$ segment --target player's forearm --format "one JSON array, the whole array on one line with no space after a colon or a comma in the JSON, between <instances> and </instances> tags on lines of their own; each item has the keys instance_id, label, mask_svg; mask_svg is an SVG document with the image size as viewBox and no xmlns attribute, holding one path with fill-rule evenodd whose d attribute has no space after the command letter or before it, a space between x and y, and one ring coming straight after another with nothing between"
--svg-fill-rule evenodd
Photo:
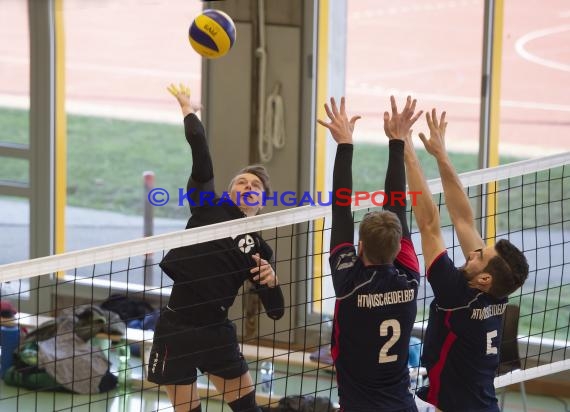
<instances>
[{"instance_id":1,"label":"player's forearm","mask_svg":"<svg viewBox=\"0 0 570 412\"><path fill-rule=\"evenodd\" d=\"M257 292L263 305L266 310L268 316L272 319L277 320L281 318L284 314L284 310L285 306L283 293L281 288L277 285L273 287L263 286L257 287Z\"/></svg>"},{"instance_id":2,"label":"player's forearm","mask_svg":"<svg viewBox=\"0 0 570 412\"><path fill-rule=\"evenodd\" d=\"M185 105L181 105L181 110L184 118L190 114L194 113L194 111L193 107L189 104L183 104Z\"/></svg>"},{"instance_id":3,"label":"player's forearm","mask_svg":"<svg viewBox=\"0 0 570 412\"><path fill-rule=\"evenodd\" d=\"M406 220L406 199L405 195L406 185L406 177L404 161L404 141L394 139L389 142L389 156L387 172L386 171L385 188L387 201L384 207L385 210L391 211L397 215L401 224L404 237L409 237L409 231Z\"/></svg>"},{"instance_id":4,"label":"player's forearm","mask_svg":"<svg viewBox=\"0 0 570 412\"><path fill-rule=\"evenodd\" d=\"M342 243L353 243L354 239L354 226L351 209L350 198L352 190L352 168L353 144L338 144L333 171L333 191L332 214L332 224L330 246L331 250L335 247ZM346 197L340 198L337 196L341 193Z\"/></svg>"},{"instance_id":5,"label":"player's forearm","mask_svg":"<svg viewBox=\"0 0 570 412\"><path fill-rule=\"evenodd\" d=\"M434 224L439 225L439 217L436 206L432 198L432 195L420 165L419 160L414 149L406 147L405 154L406 175L408 182L408 189L413 195L412 207L417 225L420 232L427 230Z\"/></svg>"},{"instance_id":6,"label":"player's forearm","mask_svg":"<svg viewBox=\"0 0 570 412\"><path fill-rule=\"evenodd\" d=\"M187 140L191 147L192 157L192 172L191 176L194 181L203 183L204 182L208 182L213 179L213 166L205 134L204 128L201 122L193 113L184 118L185 135Z\"/></svg>"},{"instance_id":7,"label":"player's forearm","mask_svg":"<svg viewBox=\"0 0 570 412\"><path fill-rule=\"evenodd\" d=\"M473 212L468 198L465 192L458 175L450 160L448 155L445 154L436 158L440 174L447 208L449 212L452 223L456 226L460 223L466 223L472 225L474 222Z\"/></svg>"}]
</instances>

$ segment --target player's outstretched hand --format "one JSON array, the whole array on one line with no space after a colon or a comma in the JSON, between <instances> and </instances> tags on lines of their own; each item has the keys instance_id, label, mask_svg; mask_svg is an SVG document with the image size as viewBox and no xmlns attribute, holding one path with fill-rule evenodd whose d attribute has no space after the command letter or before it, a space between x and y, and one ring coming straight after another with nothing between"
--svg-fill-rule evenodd
<instances>
[{"instance_id":1,"label":"player's outstretched hand","mask_svg":"<svg viewBox=\"0 0 570 412\"><path fill-rule=\"evenodd\" d=\"M394 96L390 96L392 114L386 111L384 114L384 128L386 135L390 140L395 139L402 140L406 140L411 133L411 128L424 111L419 111L418 113L414 113L415 111L417 100L413 99L408 95L405 106L402 112L399 114Z\"/></svg>"},{"instance_id":2,"label":"player's outstretched hand","mask_svg":"<svg viewBox=\"0 0 570 412\"><path fill-rule=\"evenodd\" d=\"M185 116L191 113L195 113L196 111L200 110L200 105L193 105L190 100L191 93L189 87L181 83L178 87L174 84L170 84L167 89L177 100L181 108L184 115Z\"/></svg>"},{"instance_id":3,"label":"player's outstretched hand","mask_svg":"<svg viewBox=\"0 0 570 412\"><path fill-rule=\"evenodd\" d=\"M324 105L326 113L330 120L329 124L319 119L318 118L318 123L325 127L330 131L333 138L337 143L337 144L346 143L352 144L353 141L352 136L356 121L362 117L360 116L353 116L349 121L345 108L345 97L341 97L340 110L337 107L335 99L331 97L330 100L331 107L329 108L328 103Z\"/></svg>"},{"instance_id":4,"label":"player's outstretched hand","mask_svg":"<svg viewBox=\"0 0 570 412\"><path fill-rule=\"evenodd\" d=\"M430 139L427 138L424 133L419 133L419 136L423 143L427 151L437 159L438 157L446 155L445 142L445 134L447 123L445 120L446 116L445 110L441 115L439 121L438 119L435 107L432 111L431 117L429 112L426 113L426 118L430 133Z\"/></svg>"},{"instance_id":5,"label":"player's outstretched hand","mask_svg":"<svg viewBox=\"0 0 570 412\"><path fill-rule=\"evenodd\" d=\"M265 285L272 288L278 285L278 280L273 268L269 262L265 259L261 258L259 254L255 254L251 256L256 261L256 266L251 269L249 273L256 274L252 279L260 284Z\"/></svg>"}]
</instances>

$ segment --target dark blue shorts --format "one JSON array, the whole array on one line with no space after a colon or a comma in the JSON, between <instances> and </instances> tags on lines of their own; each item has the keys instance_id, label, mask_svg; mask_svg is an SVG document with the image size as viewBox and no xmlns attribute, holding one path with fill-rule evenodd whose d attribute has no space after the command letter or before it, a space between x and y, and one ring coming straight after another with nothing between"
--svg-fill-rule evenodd
<instances>
[{"instance_id":1,"label":"dark blue shorts","mask_svg":"<svg viewBox=\"0 0 570 412\"><path fill-rule=\"evenodd\" d=\"M227 319L223 322L204 326L193 326L188 324L175 312L165 309L161 314L154 335L153 343L148 363L147 379L151 382L163 385L169 384L184 385L195 383L197 376L197 368L203 373L208 373L226 379L238 378L248 371L248 365L240 351L237 339L235 325Z\"/></svg>"}]
</instances>

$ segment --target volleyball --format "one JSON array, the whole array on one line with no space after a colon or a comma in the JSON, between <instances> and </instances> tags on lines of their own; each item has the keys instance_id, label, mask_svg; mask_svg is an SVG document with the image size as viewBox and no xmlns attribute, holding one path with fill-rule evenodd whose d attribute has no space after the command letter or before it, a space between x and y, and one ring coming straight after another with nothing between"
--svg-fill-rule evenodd
<instances>
[{"instance_id":1,"label":"volleyball","mask_svg":"<svg viewBox=\"0 0 570 412\"><path fill-rule=\"evenodd\" d=\"M189 30L189 40L193 49L202 56L208 58L218 58L223 56L229 52L235 42L236 36L235 24L229 15L219 10L210 9L206 9L194 19Z\"/></svg>"}]
</instances>

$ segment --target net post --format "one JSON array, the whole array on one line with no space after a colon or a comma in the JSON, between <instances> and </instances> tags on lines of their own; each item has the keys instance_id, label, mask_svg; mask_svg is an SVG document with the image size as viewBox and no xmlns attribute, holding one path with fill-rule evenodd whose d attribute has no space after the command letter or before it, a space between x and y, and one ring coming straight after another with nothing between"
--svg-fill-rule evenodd
<instances>
[{"instance_id":1,"label":"net post","mask_svg":"<svg viewBox=\"0 0 570 412\"><path fill-rule=\"evenodd\" d=\"M482 64L481 95L480 118L479 155L478 164L480 169L496 166L499 164L498 147L499 136L500 106L501 65L504 10L504 0L489 0L485 2L484 17L483 59ZM496 229L494 220L489 220L490 214L496 211L496 182L491 182L487 185L481 185L476 210L479 229L483 239L490 245L494 243Z\"/></svg>"},{"instance_id":2,"label":"net post","mask_svg":"<svg viewBox=\"0 0 570 412\"><path fill-rule=\"evenodd\" d=\"M148 198L150 191L154 188L155 180L155 173L152 171L145 171L143 174L144 196L143 201L144 205L143 210L143 237L148 237L153 235L154 223L154 215L153 207ZM160 284L159 280L155 282L153 267L153 256L151 253L145 255L144 272L144 285L156 285Z\"/></svg>"}]
</instances>

